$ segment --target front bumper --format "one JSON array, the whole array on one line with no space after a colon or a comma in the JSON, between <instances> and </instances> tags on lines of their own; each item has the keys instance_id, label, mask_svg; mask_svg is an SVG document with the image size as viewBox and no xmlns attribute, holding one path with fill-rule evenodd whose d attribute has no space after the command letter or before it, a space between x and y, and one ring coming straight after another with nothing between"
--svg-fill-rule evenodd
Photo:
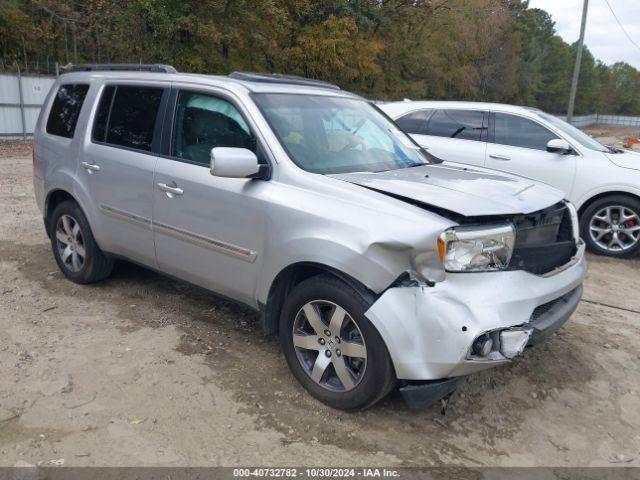
<instances>
[{"instance_id":1,"label":"front bumper","mask_svg":"<svg viewBox=\"0 0 640 480\"><path fill-rule=\"evenodd\" d=\"M553 274L541 276L522 271L448 274L445 281L429 286L390 288L375 302L365 314L378 330L386 344L393 362L398 380L433 380L461 376L505 363L510 360L497 352L486 358L471 358L470 352L474 340L483 334L513 327L531 330L528 344L535 344L561 327L575 310L582 294L582 282L586 273L586 260L582 241L576 254L569 264Z\"/></svg>"}]
</instances>

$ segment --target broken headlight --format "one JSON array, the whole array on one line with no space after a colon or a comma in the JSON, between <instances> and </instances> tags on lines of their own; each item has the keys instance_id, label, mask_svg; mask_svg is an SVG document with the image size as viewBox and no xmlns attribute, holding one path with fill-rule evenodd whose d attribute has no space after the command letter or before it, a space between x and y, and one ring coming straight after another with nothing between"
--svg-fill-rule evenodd
<instances>
[{"instance_id":1,"label":"broken headlight","mask_svg":"<svg viewBox=\"0 0 640 480\"><path fill-rule=\"evenodd\" d=\"M446 270L450 272L472 272L495 271L506 269L511 259L515 242L515 229L512 223L486 226L461 226L448 229L440 235L437 242L439 256Z\"/></svg>"}]
</instances>

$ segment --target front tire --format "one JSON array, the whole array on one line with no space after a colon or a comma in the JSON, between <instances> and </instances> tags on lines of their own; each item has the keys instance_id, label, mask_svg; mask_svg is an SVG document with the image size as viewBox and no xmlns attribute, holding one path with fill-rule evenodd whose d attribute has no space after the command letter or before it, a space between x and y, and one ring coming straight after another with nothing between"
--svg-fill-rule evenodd
<instances>
[{"instance_id":1,"label":"front tire","mask_svg":"<svg viewBox=\"0 0 640 480\"><path fill-rule=\"evenodd\" d=\"M599 199L588 206L581 215L580 224L581 235L592 252L602 255L621 258L632 257L640 252L640 201L632 197L621 195L611 195Z\"/></svg>"},{"instance_id":2,"label":"front tire","mask_svg":"<svg viewBox=\"0 0 640 480\"><path fill-rule=\"evenodd\" d=\"M374 404L388 394L395 387L396 379L391 360L384 342L371 322L364 315L371 304L346 283L330 275L320 275L306 280L295 287L286 299L280 320L280 339L283 352L290 369L299 382L317 399L334 408L350 411L362 410Z\"/></svg>"},{"instance_id":3,"label":"front tire","mask_svg":"<svg viewBox=\"0 0 640 480\"><path fill-rule=\"evenodd\" d=\"M56 206L49 220L49 229L54 257L62 273L70 280L79 284L86 284L103 280L109 276L113 267L113 261L102 252L95 241L89 224L84 214L76 202L68 200L63 202Z\"/></svg>"}]
</instances>

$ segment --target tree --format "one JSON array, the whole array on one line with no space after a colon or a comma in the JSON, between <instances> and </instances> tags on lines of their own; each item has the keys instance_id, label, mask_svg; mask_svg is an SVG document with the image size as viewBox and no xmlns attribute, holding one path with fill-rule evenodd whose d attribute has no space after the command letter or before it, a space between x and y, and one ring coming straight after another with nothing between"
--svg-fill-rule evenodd
<instances>
[{"instance_id":1,"label":"tree","mask_svg":"<svg viewBox=\"0 0 640 480\"><path fill-rule=\"evenodd\" d=\"M418 98L496 101L536 106L556 114L565 110L576 48L557 36L553 20L546 11L530 8L528 0L116 0L85 0L77 3L64 0L3 0L0 4L0 54L5 66L17 61L28 71L47 59L64 63L103 62L168 63L183 71L226 74L234 70L266 71L298 74L331 81L369 97L383 99ZM639 71L624 62L609 66L599 62L585 49L581 70L576 109L580 113L596 112L640 114Z\"/></svg>"}]
</instances>

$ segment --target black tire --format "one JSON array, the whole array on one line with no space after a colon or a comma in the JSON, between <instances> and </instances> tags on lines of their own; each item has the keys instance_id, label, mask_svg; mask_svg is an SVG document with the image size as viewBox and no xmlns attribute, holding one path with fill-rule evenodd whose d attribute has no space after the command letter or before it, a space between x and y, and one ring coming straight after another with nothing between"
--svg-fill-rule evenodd
<instances>
[{"instance_id":1,"label":"black tire","mask_svg":"<svg viewBox=\"0 0 640 480\"><path fill-rule=\"evenodd\" d=\"M597 213L608 207L624 207L628 209L640 218L640 200L626 195L612 195L600 198L588 205L582 213L580 219L580 228L581 236L585 242L590 251L600 255L621 258L628 258L637 255L640 251L640 241L638 241L632 246L627 249L612 250L604 248L595 241L591 234L590 227L592 221ZM610 237L604 237L605 240ZM629 226L624 227L629 228Z\"/></svg>"},{"instance_id":2,"label":"black tire","mask_svg":"<svg viewBox=\"0 0 640 480\"><path fill-rule=\"evenodd\" d=\"M105 255L97 245L86 217L77 203L68 199L56 206L49 220L48 226L54 257L60 269L65 276L74 283L85 284L101 281L110 275L113 267L113 260ZM63 244L58 238L57 234L58 224L63 228L62 216L67 220L71 219L74 227L76 222L80 233L77 244L84 248L84 256L80 268L74 271L69 259L63 261Z\"/></svg>"},{"instance_id":3,"label":"black tire","mask_svg":"<svg viewBox=\"0 0 640 480\"><path fill-rule=\"evenodd\" d=\"M384 342L375 327L364 315L371 303L346 283L331 275L319 275L303 281L293 289L286 299L281 315L279 328L281 347L290 369L299 382L317 399L333 408L349 411L363 410L373 405L387 395L396 386L396 377L388 351ZM356 325L366 346L366 365L357 384L350 391L333 391L324 387L311 378L300 361L293 342L293 329L296 318L303 306L314 301L327 301L335 304L344 309ZM318 356L323 354L319 351Z\"/></svg>"}]
</instances>

